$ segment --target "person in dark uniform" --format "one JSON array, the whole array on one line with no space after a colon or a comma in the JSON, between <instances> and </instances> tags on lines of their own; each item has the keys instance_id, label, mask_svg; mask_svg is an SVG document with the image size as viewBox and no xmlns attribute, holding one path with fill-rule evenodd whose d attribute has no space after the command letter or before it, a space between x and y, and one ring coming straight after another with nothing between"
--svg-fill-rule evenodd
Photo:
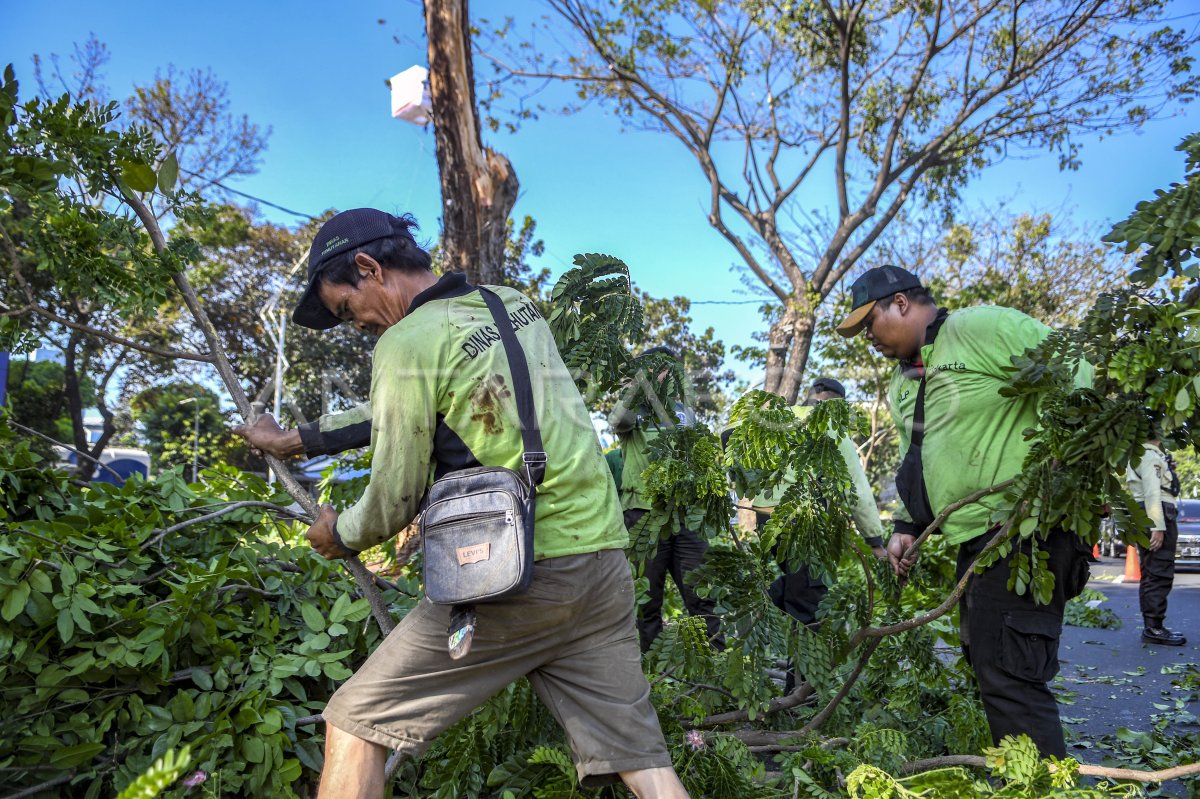
<instances>
[{"instance_id":1,"label":"person in dark uniform","mask_svg":"<svg viewBox=\"0 0 1200 799\"><path fill-rule=\"evenodd\" d=\"M1036 396L1001 396L1010 376L1011 359L1042 342L1052 329L1017 310L987 305L948 312L939 308L915 275L897 266L887 265L868 270L851 284L853 309L838 326L838 333L849 338L861 333L883 357L898 361L888 389L889 406L899 434L902 459L896 486L905 508L896 514L887 552L897 574L905 576L914 561L905 554L940 512L960 499L1003 482L1019 473L1030 446L1023 433L1039 424ZM1082 591L1088 577L1087 547L1067 531L1056 531L1037 543L1055 580L1050 604L1036 604L1030 591L1020 595L1008 589L1011 560L1019 550L1029 556L1029 545L1016 546L987 569L972 575L960 605L960 634L964 656L973 668L994 742L1007 735L1028 734L1044 756L1066 757L1066 749L1056 701L1047 684L1058 671L1058 649L1065 603ZM950 514L940 530L949 544L959 545L957 573L960 580L999 529L991 519L1003 499L995 492ZM1090 384L1091 371L1084 363L1077 378Z\"/></svg>"},{"instance_id":2,"label":"person in dark uniform","mask_svg":"<svg viewBox=\"0 0 1200 799\"><path fill-rule=\"evenodd\" d=\"M1183 646L1187 639L1181 634L1164 627L1168 595L1173 585L1177 539L1178 535L1176 501L1181 488L1172 458L1162 449L1160 440L1152 440L1144 444L1144 450L1136 468L1132 462L1127 471L1127 482L1133 498L1140 503L1151 521L1150 540L1147 546L1138 545L1141 573L1139 597L1144 626L1141 637L1145 643L1169 646Z\"/></svg>"},{"instance_id":3,"label":"person in dark uniform","mask_svg":"<svg viewBox=\"0 0 1200 799\"><path fill-rule=\"evenodd\" d=\"M683 528L660 534L655 555L643 564L643 572L649 583L647 601L638 607L638 629L642 651L646 652L663 629L662 610L667 575L671 577L678 589L689 614L704 617L709 639L718 649L723 646L719 620L715 614L715 603L706 597L700 597L685 576L701 564L708 545L696 532ZM662 430L678 424L692 424L695 420L693 411L679 403L670 411L660 414L647 407L635 409L628 407L631 390L617 404L610 417L610 424L619 441L624 460L621 473L620 496L626 528L633 533L651 506L642 474L650 463L649 446ZM677 355L667 347L654 347L643 354L661 352L677 359Z\"/></svg>"}]
</instances>

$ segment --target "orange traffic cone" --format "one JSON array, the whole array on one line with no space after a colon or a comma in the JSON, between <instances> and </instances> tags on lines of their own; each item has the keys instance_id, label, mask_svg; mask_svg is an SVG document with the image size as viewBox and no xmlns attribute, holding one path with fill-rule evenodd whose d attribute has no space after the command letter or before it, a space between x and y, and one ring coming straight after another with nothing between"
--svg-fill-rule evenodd
<instances>
[{"instance_id":1,"label":"orange traffic cone","mask_svg":"<svg viewBox=\"0 0 1200 799\"><path fill-rule=\"evenodd\" d=\"M1093 546L1092 557L1095 560L1099 560L1100 556L1100 550L1098 542Z\"/></svg>"},{"instance_id":2,"label":"orange traffic cone","mask_svg":"<svg viewBox=\"0 0 1200 799\"><path fill-rule=\"evenodd\" d=\"M1136 547L1129 545L1126 549L1126 562L1125 567L1124 582L1140 582L1141 575L1139 559Z\"/></svg>"}]
</instances>

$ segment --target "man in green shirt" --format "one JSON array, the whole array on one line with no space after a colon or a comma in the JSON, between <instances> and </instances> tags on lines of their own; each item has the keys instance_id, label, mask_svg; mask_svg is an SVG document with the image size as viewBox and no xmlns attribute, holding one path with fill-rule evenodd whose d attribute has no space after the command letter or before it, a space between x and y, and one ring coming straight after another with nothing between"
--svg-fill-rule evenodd
<instances>
[{"instance_id":1,"label":"man in green shirt","mask_svg":"<svg viewBox=\"0 0 1200 799\"><path fill-rule=\"evenodd\" d=\"M713 600L699 595L687 579L687 574L701 564L708 545L696 532L682 528L661 534L654 555L641 566L648 581L647 601L638 607L638 624L641 649L646 652L663 629L662 611L667 576L671 575L689 614L703 617L705 621L709 640L719 647L723 646ZM680 403L669 412L657 413L649 407L628 408L630 391L616 404L609 423L619 439L624 460L622 471L620 497L625 527L634 532L651 507L643 475L650 462L649 446L665 427L694 423L694 413ZM648 349L645 354L660 352L678 358L667 346ZM657 376L661 381L666 374Z\"/></svg>"},{"instance_id":2,"label":"man in green shirt","mask_svg":"<svg viewBox=\"0 0 1200 799\"><path fill-rule=\"evenodd\" d=\"M534 578L528 592L480 606L473 645L464 658L452 661L445 645L451 609L422 599L326 706L326 755L320 796L383 797L384 764L390 748L419 757L437 735L518 677L526 676L567 733L582 784L599 785L622 779L638 797L687 795L671 765L641 668L633 621L633 587L622 550L627 540L615 491L586 410L545 323L532 303L511 288L491 287L502 300L529 363L535 407L547 457L546 475L537 492ZM310 251L307 288L292 318L301 325L324 330L346 321L380 338L373 355L371 402L372 481L358 502L339 514L326 504L306 536L324 557L339 558L388 540L411 522L431 481L452 471L479 465L517 468L524 449L506 356L482 295L459 274L433 275L429 257L411 238L412 221L369 208L339 213L321 228ZM294 434L267 425L243 431L252 444L295 449Z\"/></svg>"},{"instance_id":3,"label":"man in green shirt","mask_svg":"<svg viewBox=\"0 0 1200 799\"><path fill-rule=\"evenodd\" d=\"M803 625L815 625L820 603L830 588L823 577L812 573L805 563L793 568L790 564L780 563L784 573L769 586L769 595L775 605ZM882 540L883 530L873 492L853 442L847 435L838 439L838 449L855 490L855 501L850 511L857 530L877 558L888 558ZM811 386L803 403L792 407L793 413L802 419L808 416L817 403L846 397L846 390L839 380L829 377L819 377ZM779 499L796 480L790 472L773 489L750 500L750 507L754 510L757 528L760 532L769 520ZM789 665L785 680L784 693L790 694L797 682L794 669ZM731 428L722 433L722 442L727 444Z\"/></svg>"},{"instance_id":4,"label":"man in green shirt","mask_svg":"<svg viewBox=\"0 0 1200 799\"><path fill-rule=\"evenodd\" d=\"M1149 545L1138 547L1142 577L1139 583L1139 602L1144 621L1142 642L1170 646L1183 646L1187 639L1181 634L1164 627L1168 595L1173 585L1178 534L1176 505L1180 487L1173 460L1162 448L1158 439L1145 443L1142 455L1135 467L1132 459L1127 471L1127 483L1134 500L1140 503L1151 521Z\"/></svg>"},{"instance_id":5,"label":"man in green shirt","mask_svg":"<svg viewBox=\"0 0 1200 799\"><path fill-rule=\"evenodd\" d=\"M866 271L851 286L853 309L837 330L847 338L862 333L882 356L898 361L888 391L889 406L899 434L902 460L896 484L906 512L898 515L887 551L897 573L904 576L912 564L903 555L938 514L958 500L1017 475L1030 448L1022 432L1039 424L1035 398L1001 396L1013 357L1040 343L1051 329L1017 310L984 306L950 312L939 309L915 275L891 264ZM1006 588L1016 548L985 571L973 575L960 605L960 633L964 655L974 669L993 738L1028 733L1044 755L1065 756L1065 745L1056 702L1046 683L1058 672L1058 647L1065 603L1083 589L1088 573L1086 548L1071 534L1058 530L1037 546L1049 555L1048 567L1056 580L1051 603L1038 606L1028 592L1020 596ZM961 578L998 529L990 520L1000 498L994 494L951 513L940 530L950 544L959 544L957 574Z\"/></svg>"},{"instance_id":6,"label":"man in green shirt","mask_svg":"<svg viewBox=\"0 0 1200 799\"><path fill-rule=\"evenodd\" d=\"M858 531L877 558L887 558L882 539L883 530L873 492L858 455L857 449L849 436L842 436L838 442L839 451L855 489L855 502L850 511ZM818 606L828 592L828 586L822 578L813 575L805 564L793 570L785 569L785 573L771 585L771 596L775 604L802 624L809 625L816 622ZM835 399L845 399L846 392L840 381L829 377L820 377L811 387L803 404L792 408L800 418L806 417L817 403ZM756 497L752 502L761 529L769 518L777 500L792 484L792 480L786 479L767 496Z\"/></svg>"}]
</instances>

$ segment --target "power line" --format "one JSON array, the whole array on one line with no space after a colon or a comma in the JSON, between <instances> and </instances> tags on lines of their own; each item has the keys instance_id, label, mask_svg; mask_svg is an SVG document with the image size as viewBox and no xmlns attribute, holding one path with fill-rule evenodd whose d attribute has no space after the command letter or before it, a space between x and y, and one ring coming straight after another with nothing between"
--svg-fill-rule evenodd
<instances>
[{"instance_id":1,"label":"power line","mask_svg":"<svg viewBox=\"0 0 1200 799\"><path fill-rule=\"evenodd\" d=\"M690 305L732 305L761 304L770 301L766 298L761 299L745 300L691 300Z\"/></svg>"},{"instance_id":2,"label":"power line","mask_svg":"<svg viewBox=\"0 0 1200 799\"><path fill-rule=\"evenodd\" d=\"M290 209L280 205L264 199L230 187L226 186L218 181L210 179L198 173L185 169L180 170L189 175L206 181L211 185L215 186L225 191L256 202L261 204L290 214L308 219L315 218L316 215Z\"/></svg>"}]
</instances>

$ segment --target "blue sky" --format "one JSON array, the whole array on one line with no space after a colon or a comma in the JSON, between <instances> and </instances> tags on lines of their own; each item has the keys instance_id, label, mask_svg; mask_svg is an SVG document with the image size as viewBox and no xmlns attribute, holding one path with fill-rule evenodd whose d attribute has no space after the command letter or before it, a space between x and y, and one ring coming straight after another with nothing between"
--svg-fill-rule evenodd
<instances>
[{"instance_id":1,"label":"blue sky","mask_svg":"<svg viewBox=\"0 0 1200 799\"><path fill-rule=\"evenodd\" d=\"M134 83L149 83L156 69L171 63L182 69L210 67L228 85L233 110L274 129L260 174L235 182L235 188L306 213L363 206L413 212L431 241L437 235L440 204L432 131L391 119L386 78L425 59L420 2L227 2L167 4L125 0L109 3L44 1L6 4L0 35L0 60L13 62L28 91L33 88L32 53L64 55L93 33L108 45L112 57L105 76L114 97L127 97ZM696 301L750 299L739 277L736 253L706 222L707 187L690 156L670 138L650 133L622 131L616 118L596 107L571 117L545 115L514 133L485 134L485 142L509 156L523 187L514 214L534 216L547 248L543 263L559 274L576 252L608 252L627 260L638 285L657 296L682 294ZM1182 159L1170 149L1197 124L1181 114L1102 141L1083 139L1082 170L1060 174L1055 157L1014 158L987 171L966 193L970 204L1004 198L1012 211L1066 210L1080 226L1100 226L1126 216L1137 201L1182 175ZM727 343L750 344L750 334L761 327L754 305L695 305L692 314L699 326L712 325ZM471 12L484 15L528 10L537 3L475 0ZM266 218L289 225L299 219L264 208ZM809 195L805 204L822 205L825 198Z\"/></svg>"}]
</instances>

